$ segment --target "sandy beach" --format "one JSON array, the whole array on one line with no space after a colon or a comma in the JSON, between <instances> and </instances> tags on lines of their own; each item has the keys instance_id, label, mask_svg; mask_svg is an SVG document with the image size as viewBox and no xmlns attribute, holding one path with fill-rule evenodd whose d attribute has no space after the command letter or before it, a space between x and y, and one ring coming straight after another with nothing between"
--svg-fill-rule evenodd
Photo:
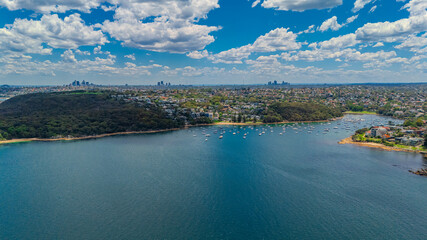
<instances>
[{"instance_id":1,"label":"sandy beach","mask_svg":"<svg viewBox=\"0 0 427 240\"><path fill-rule=\"evenodd\" d=\"M376 148L388 151L392 151L409 152L422 153L421 151L417 150L405 149L394 147L385 146L385 145L377 143L365 142L356 142L352 140L352 137L348 137L337 143L342 144L352 144L365 147Z\"/></svg>"}]
</instances>

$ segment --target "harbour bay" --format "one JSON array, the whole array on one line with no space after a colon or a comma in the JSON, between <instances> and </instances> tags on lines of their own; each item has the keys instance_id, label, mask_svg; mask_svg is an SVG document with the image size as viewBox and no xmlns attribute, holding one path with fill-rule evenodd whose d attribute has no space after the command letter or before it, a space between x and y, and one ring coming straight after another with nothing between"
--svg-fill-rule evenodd
<instances>
[{"instance_id":1,"label":"harbour bay","mask_svg":"<svg viewBox=\"0 0 427 240\"><path fill-rule=\"evenodd\" d=\"M0 239L231 239L423 239L422 233L427 231L426 211L427 193L425 178L408 173L409 169L425 167L427 163L419 153L391 152L351 145L339 145L338 141L349 136L357 129L367 126L378 125L397 120L373 115L347 115L342 119L329 123L311 123L250 126L209 126L162 133L107 137L101 139L67 142L34 142L0 146L0 231Z\"/></svg>"}]
</instances>

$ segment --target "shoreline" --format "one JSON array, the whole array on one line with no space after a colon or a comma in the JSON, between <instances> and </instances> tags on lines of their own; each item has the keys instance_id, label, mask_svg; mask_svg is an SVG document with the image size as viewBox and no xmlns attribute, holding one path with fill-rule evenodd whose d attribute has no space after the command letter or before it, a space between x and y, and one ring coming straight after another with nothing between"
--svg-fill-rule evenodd
<instances>
[{"instance_id":1,"label":"shoreline","mask_svg":"<svg viewBox=\"0 0 427 240\"><path fill-rule=\"evenodd\" d=\"M181 128L177 128L157 130L137 131L125 132L109 133L90 136L77 137L67 138L51 138L47 139L43 138L26 138L20 139L0 140L0 146L3 145L16 143L37 142L47 142L66 141L70 141L85 140L102 138L106 137L124 135L141 134L145 134L165 132L181 130L186 129L193 127L212 126L247 126L264 125L277 124L300 123L308 123L327 122L339 120L344 117L338 117L340 118L335 118L327 120L313 121L295 121L291 122L287 121L286 122L268 123L240 123L224 122L220 122L209 124L188 125Z\"/></svg>"},{"instance_id":2,"label":"shoreline","mask_svg":"<svg viewBox=\"0 0 427 240\"><path fill-rule=\"evenodd\" d=\"M343 112L343 114L352 115L372 115L383 116L375 112L361 112L345 111L347 112Z\"/></svg>"},{"instance_id":3,"label":"shoreline","mask_svg":"<svg viewBox=\"0 0 427 240\"><path fill-rule=\"evenodd\" d=\"M50 139L40 138L32 138L18 139L4 140L0 141L0 145L7 144L17 143L34 142L47 142L66 141L70 141L85 140L102 138L106 137L123 135L142 134L158 133L162 132L175 131L185 129L189 127L185 127L183 128L177 128L167 129L157 130L137 131L125 132L109 133L90 136L79 137L67 138L54 138Z\"/></svg>"},{"instance_id":4,"label":"shoreline","mask_svg":"<svg viewBox=\"0 0 427 240\"><path fill-rule=\"evenodd\" d=\"M364 142L359 142L353 141L352 137L348 137L348 138L343 139L337 143L340 144L351 144L359 146L374 148L390 151L406 152L419 153L423 154L425 152L418 150L405 149L401 148L393 147L386 146L382 144L378 143Z\"/></svg>"},{"instance_id":5,"label":"shoreline","mask_svg":"<svg viewBox=\"0 0 427 240\"><path fill-rule=\"evenodd\" d=\"M208 125L212 125L225 126L229 125L230 126L249 126L266 125L283 124L302 123L321 123L335 121L342 119L344 117L337 117L339 118L335 118L326 120L308 121L287 121L268 123L259 122L255 123L249 122L245 123L241 123L225 122L219 122L211 124L206 124Z\"/></svg>"}]
</instances>

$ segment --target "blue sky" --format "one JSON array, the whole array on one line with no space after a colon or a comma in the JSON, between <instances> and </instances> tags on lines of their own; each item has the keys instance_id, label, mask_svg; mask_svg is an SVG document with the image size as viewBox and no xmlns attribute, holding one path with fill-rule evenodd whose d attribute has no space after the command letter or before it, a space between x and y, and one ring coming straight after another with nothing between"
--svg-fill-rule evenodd
<instances>
[{"instance_id":1,"label":"blue sky","mask_svg":"<svg viewBox=\"0 0 427 240\"><path fill-rule=\"evenodd\" d=\"M239 84L264 83L275 80L296 83L351 83L374 82L424 82L427 78L427 0L172 0L46 0L42 1L20 0L0 0L0 84L26 85L65 84L75 80L84 80L100 84L153 84L161 80L175 84Z\"/></svg>"}]
</instances>

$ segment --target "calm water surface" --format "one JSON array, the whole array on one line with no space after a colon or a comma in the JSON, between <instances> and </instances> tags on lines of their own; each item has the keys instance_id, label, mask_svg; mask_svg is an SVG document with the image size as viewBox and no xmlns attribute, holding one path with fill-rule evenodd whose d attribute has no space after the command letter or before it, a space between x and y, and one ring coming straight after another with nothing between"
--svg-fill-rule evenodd
<instances>
[{"instance_id":1,"label":"calm water surface","mask_svg":"<svg viewBox=\"0 0 427 240\"><path fill-rule=\"evenodd\" d=\"M427 162L419 154L385 151L349 145L337 145L338 140L349 136L356 129L373 124L386 123L391 119L375 116L347 116L342 120L327 124L286 125L283 134L283 126L233 127L204 127L165 133L113 137L84 141L43 143L26 143L0 146L0 239L425 239L427 232L427 179L408 173L408 169L426 167ZM225 131L223 140L218 138L221 131Z\"/></svg>"}]
</instances>

